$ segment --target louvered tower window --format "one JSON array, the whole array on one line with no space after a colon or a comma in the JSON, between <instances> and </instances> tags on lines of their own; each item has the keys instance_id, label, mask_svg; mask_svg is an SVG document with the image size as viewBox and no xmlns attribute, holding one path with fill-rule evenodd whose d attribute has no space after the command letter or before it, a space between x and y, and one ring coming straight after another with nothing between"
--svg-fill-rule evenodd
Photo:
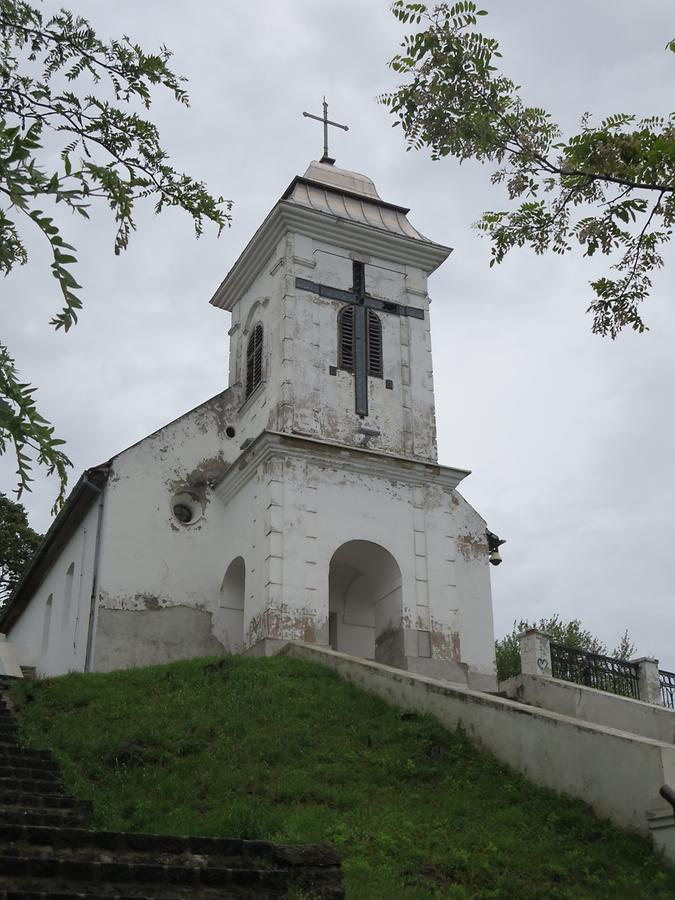
<instances>
[{"instance_id":1,"label":"louvered tower window","mask_svg":"<svg viewBox=\"0 0 675 900\"><path fill-rule=\"evenodd\" d=\"M354 320L354 305L342 307L338 315L338 368L354 372L355 341ZM370 376L383 378L382 327L379 317L371 310L367 311L367 371Z\"/></svg>"},{"instance_id":2,"label":"louvered tower window","mask_svg":"<svg viewBox=\"0 0 675 900\"><path fill-rule=\"evenodd\" d=\"M382 326L379 317L372 310L368 310L367 321L367 348L368 374L375 377L382 378L383 374L382 331Z\"/></svg>"},{"instance_id":3,"label":"louvered tower window","mask_svg":"<svg viewBox=\"0 0 675 900\"><path fill-rule=\"evenodd\" d=\"M246 397L249 397L261 383L262 379L263 343L263 329L261 324L257 324L249 338L247 346L246 375Z\"/></svg>"}]
</instances>

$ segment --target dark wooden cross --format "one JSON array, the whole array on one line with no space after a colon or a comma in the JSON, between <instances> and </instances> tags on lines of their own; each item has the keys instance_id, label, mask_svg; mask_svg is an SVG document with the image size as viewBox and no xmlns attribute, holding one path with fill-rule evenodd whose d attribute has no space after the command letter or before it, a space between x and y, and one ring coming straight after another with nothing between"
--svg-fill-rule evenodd
<instances>
[{"instance_id":1,"label":"dark wooden cross","mask_svg":"<svg viewBox=\"0 0 675 900\"><path fill-rule=\"evenodd\" d=\"M328 126L330 125L341 129L347 131L349 130L348 126L332 121L328 119L328 105L324 95L323 102L323 116L321 117L311 114L307 112L303 112L303 116L309 118L319 121L323 123L324 144L323 151L323 155L320 161L323 163L334 164L335 160L329 156L328 145Z\"/></svg>"},{"instance_id":2,"label":"dark wooden cross","mask_svg":"<svg viewBox=\"0 0 675 900\"><path fill-rule=\"evenodd\" d=\"M367 293L365 283L365 266L363 262L353 261L353 289L348 291L321 284L302 278L296 278L295 284L297 289L309 291L326 298L352 305L354 309L354 365L355 387L355 412L361 417L368 416L368 368L367 345L367 320L368 310L372 310L402 316L424 319L424 311L411 307L373 297Z\"/></svg>"}]
</instances>

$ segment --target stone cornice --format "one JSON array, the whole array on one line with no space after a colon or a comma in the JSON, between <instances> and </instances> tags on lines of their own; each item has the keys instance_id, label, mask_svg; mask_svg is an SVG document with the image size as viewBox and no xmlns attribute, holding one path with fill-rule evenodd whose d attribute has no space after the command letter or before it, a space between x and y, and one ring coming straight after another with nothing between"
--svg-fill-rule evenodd
<instances>
[{"instance_id":1,"label":"stone cornice","mask_svg":"<svg viewBox=\"0 0 675 900\"><path fill-rule=\"evenodd\" d=\"M447 490L453 490L470 472L466 470L447 467L342 444L325 441L309 437L269 431L265 431L240 454L215 488L216 495L226 504L233 497L267 460L280 456L293 459L308 460L319 466L337 466L344 471L418 485L435 485Z\"/></svg>"},{"instance_id":2,"label":"stone cornice","mask_svg":"<svg viewBox=\"0 0 675 900\"><path fill-rule=\"evenodd\" d=\"M410 238L309 208L287 200L281 200L274 207L243 251L211 299L211 305L228 310L239 300L265 265L281 237L289 231L295 231L321 241L395 262L417 266L427 274L432 272L450 255L451 249L442 245Z\"/></svg>"}]
</instances>

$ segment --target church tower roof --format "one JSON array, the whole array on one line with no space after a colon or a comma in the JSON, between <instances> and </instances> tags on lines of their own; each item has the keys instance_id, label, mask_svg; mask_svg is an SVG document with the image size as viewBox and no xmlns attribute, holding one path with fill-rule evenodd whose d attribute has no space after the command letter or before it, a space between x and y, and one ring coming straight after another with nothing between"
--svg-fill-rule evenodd
<instances>
[{"instance_id":1,"label":"church tower roof","mask_svg":"<svg viewBox=\"0 0 675 900\"><path fill-rule=\"evenodd\" d=\"M350 249L404 264L416 265L427 274L433 272L450 254L451 248L432 241L419 232L407 219L408 208L383 201L372 180L365 175L336 167L330 162L312 161L303 176L296 176L255 234L219 287L210 301L214 306L230 310L251 283L285 231L295 231Z\"/></svg>"},{"instance_id":2,"label":"church tower roof","mask_svg":"<svg viewBox=\"0 0 675 900\"><path fill-rule=\"evenodd\" d=\"M399 235L428 243L433 243L413 227L407 218L408 208L385 202L380 197L373 181L365 175L336 167L332 164L312 161L303 177L296 177L283 195L283 199L364 225L381 229Z\"/></svg>"},{"instance_id":3,"label":"church tower roof","mask_svg":"<svg viewBox=\"0 0 675 900\"><path fill-rule=\"evenodd\" d=\"M382 202L373 181L365 175L340 168L328 163L312 161L304 174L303 179L329 185L341 191L358 195Z\"/></svg>"}]
</instances>

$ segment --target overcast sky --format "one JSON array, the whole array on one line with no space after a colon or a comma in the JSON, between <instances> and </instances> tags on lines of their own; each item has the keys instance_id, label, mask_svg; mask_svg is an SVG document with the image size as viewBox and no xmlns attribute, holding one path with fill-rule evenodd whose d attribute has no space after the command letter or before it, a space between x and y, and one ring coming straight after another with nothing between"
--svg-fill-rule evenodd
<instances>
[{"instance_id":1,"label":"overcast sky","mask_svg":"<svg viewBox=\"0 0 675 900\"><path fill-rule=\"evenodd\" d=\"M25 378L39 387L38 404L66 441L75 468L71 479L226 387L229 314L208 305L211 295L259 224L294 176L321 154L321 127L301 116L303 110L320 113L323 92L330 102L329 115L351 128L333 136L331 148L340 166L370 175L384 200L412 207L409 217L418 230L455 251L430 282L440 462L473 470L461 491L506 542L503 565L492 572L496 633L501 637L517 618L577 617L612 647L627 627L641 655L655 655L674 670L675 423L673 417L675 306L671 295L675 261L670 250L643 315L651 330L640 336L628 332L614 342L591 335L589 283L606 261L534 256L529 250L516 251L500 266L489 269L489 245L471 226L486 208L505 208L503 195L489 184L489 170L471 163L432 162L426 152L406 152L401 135L375 97L397 84L387 64L404 32L382 0L306 0L182 3L81 0L73 9L90 18L104 38L128 34L148 51L166 43L174 52L173 68L189 77L189 110L158 94L152 113L175 166L205 180L212 192L234 200L232 227L218 239L210 232L196 242L188 216L172 210L156 219L149 208L140 211L129 251L117 258L112 254L113 224L103 208L86 225L67 219L65 239L77 246L86 303L78 328L63 336L46 324L60 302L45 246L29 232L30 263L3 281L3 334ZM669 113L675 60L663 47L675 33L672 1L622 0L569 0L563 5L530 0L484 1L491 15L481 22L502 44L504 71L523 87L525 102L546 107L565 128L574 128L586 110L600 118L615 112ZM46 531L57 484L38 475L33 493L24 497L33 527ZM3 491L13 488L13 459L0 459ZM44 11L63 5L46 0Z\"/></svg>"}]
</instances>

